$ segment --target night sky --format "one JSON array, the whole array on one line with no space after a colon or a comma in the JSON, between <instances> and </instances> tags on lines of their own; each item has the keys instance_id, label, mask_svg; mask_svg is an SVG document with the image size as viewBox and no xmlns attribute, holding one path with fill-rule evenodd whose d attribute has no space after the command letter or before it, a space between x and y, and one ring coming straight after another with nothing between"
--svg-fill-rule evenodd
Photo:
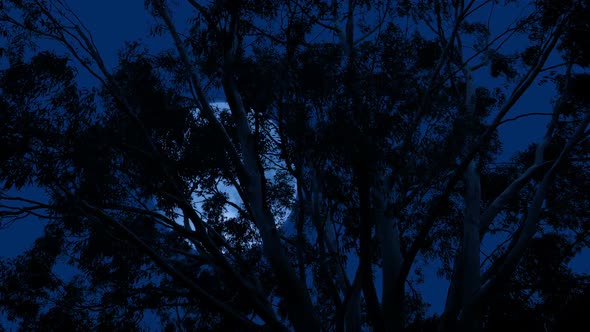
<instances>
[{"instance_id":1,"label":"night sky","mask_svg":"<svg viewBox=\"0 0 590 332\"><path fill-rule=\"evenodd\" d=\"M139 39L146 42L152 50L157 50L171 45L167 34L154 38L148 36L148 32L154 21L145 10L143 0L104 0L102 1L71 1L72 7L82 20L92 32L97 45L102 54L107 65L111 68L116 64L117 51L124 46L124 42ZM504 150L502 158L506 159L515 152L540 139L544 132L548 117L529 117L524 119L506 124L500 127L500 132ZM13 257L24 250L30 247L35 238L42 233L42 223L34 219L21 220L7 229L0 230L0 256ZM516 107L507 117L512 117L521 113L532 112L550 112L553 87L550 83L542 87L535 83L526 93ZM434 269L425 270L426 283L418 288L423 290L425 299L433 304L430 312L438 312L442 309L446 295L446 282L437 279ZM580 257L574 261L573 265L576 270L590 273L590 267L588 261L588 250L584 258ZM22 189L20 196L43 200L43 193L36 189L28 187ZM83 85L92 86L96 84L84 70L80 69L80 81ZM174 12L175 17L182 15L185 17L175 20L183 23L191 12L188 6ZM502 81L486 81L480 77L476 77L477 84L487 86L496 86ZM495 12L496 17L501 17L508 14ZM177 1L178 7L185 1ZM219 100L219 96L212 96L213 99Z\"/></svg>"}]
</instances>

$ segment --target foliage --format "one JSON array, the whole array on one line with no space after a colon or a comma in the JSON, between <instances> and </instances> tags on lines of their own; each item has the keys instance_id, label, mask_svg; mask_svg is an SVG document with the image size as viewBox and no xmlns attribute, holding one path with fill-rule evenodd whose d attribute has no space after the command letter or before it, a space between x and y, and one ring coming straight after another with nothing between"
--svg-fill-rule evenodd
<instances>
[{"instance_id":1,"label":"foliage","mask_svg":"<svg viewBox=\"0 0 590 332\"><path fill-rule=\"evenodd\" d=\"M349 1L187 1L180 10L194 10L186 32L177 31L173 2L147 0L146 7L155 20L154 34L170 34L173 44L156 55L140 42L127 43L113 69L106 67L88 31L64 1L8 1L0 3L0 34L5 37L0 74L0 172L0 224L32 216L45 221L45 234L20 256L0 261L0 311L23 330L138 330L155 314L163 331L296 330L454 331L461 330L501 331L508 328L564 330L583 317L580 308L588 299L588 277L571 270L568 264L589 242L588 108L587 1L531 1L512 25L504 26L499 18L483 22L498 7L513 12L519 1ZM544 138L506 160L502 155L501 125L539 115L549 115ZM426 295L416 291L422 265L440 264L439 275L451 282L444 312L428 317ZM538 81L552 82L556 96L550 113L513 114L521 96ZM29 184L46 193L43 201L10 194ZM91 90L80 85L78 73L84 69L99 83ZM229 107L215 107L206 94L223 91ZM36 44L43 37L57 42L62 48L47 50ZM523 46L515 50L504 46L510 41ZM491 236L494 248L485 247Z\"/></svg>"}]
</instances>

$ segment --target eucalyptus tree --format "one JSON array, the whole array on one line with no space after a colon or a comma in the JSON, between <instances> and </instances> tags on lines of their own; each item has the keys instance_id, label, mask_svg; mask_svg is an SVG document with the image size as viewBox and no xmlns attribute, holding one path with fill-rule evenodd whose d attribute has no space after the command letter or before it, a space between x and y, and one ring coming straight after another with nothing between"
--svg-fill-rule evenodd
<instances>
[{"instance_id":1,"label":"eucalyptus tree","mask_svg":"<svg viewBox=\"0 0 590 332\"><path fill-rule=\"evenodd\" d=\"M5 38L3 57L6 65L0 77L3 150L0 175L6 190L30 184L47 191L46 202L2 192L2 220L32 215L47 221L46 232L24 256L3 263L0 303L11 319L22 319L24 328L48 328L62 323L67 329L135 327L147 310L157 311L170 329L340 331L400 331L424 323L424 302L413 290L413 270L420 262L439 260L450 283L443 316L432 321L442 330L489 328L494 294L521 282L538 293L541 287L520 274L532 247L550 230L562 239L560 259L569 259L587 244L587 198L582 189L587 180L589 107L582 91L587 84L587 1L531 1L400 1L188 1L182 5L161 0L146 0L146 10L155 18L152 33L168 36L169 48L155 54L139 42L130 42L120 53L117 68L109 68L81 19L61 0L4 1L0 8L0 31ZM549 119L544 138L506 164L499 164L502 145L497 129L507 123L544 115ZM536 82L545 80L555 84L557 97L547 112L516 112L515 105ZM77 268L78 276L65 281L51 271L61 256ZM509 234L483 261L480 254L487 235ZM97 81L95 89L85 89L75 80L82 69ZM188 25L175 20L177 9L193 11ZM222 91L228 107L216 107L209 96ZM56 42L54 50L41 49L40 38ZM521 14L509 21L505 18L518 7Z\"/></svg>"}]
</instances>

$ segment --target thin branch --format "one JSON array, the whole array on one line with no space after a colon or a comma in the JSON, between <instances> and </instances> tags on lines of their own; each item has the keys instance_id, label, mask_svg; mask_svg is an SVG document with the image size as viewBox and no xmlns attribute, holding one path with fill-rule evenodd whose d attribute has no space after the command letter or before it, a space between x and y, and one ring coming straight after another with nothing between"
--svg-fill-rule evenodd
<instances>
[{"instance_id":1,"label":"thin branch","mask_svg":"<svg viewBox=\"0 0 590 332\"><path fill-rule=\"evenodd\" d=\"M499 126L508 122L516 121L516 120L527 117L534 116L552 116L553 114L554 113L544 112L529 112L531 113L527 113L523 114L510 118L505 119L501 121L500 122L498 125Z\"/></svg>"},{"instance_id":2,"label":"thin branch","mask_svg":"<svg viewBox=\"0 0 590 332\"><path fill-rule=\"evenodd\" d=\"M243 179L246 172L238 152L233 142L226 129L216 116L208 101L206 96L200 85L198 76L189 58L187 51L182 42L174 24L162 0L154 0L153 3L158 14L164 21L172 37L183 64L190 75L190 80L191 92L195 101L198 105L198 107L204 114L207 119L215 128L223 140L231 159L237 169L239 177ZM241 198L246 202L246 196Z\"/></svg>"},{"instance_id":3,"label":"thin branch","mask_svg":"<svg viewBox=\"0 0 590 332\"><path fill-rule=\"evenodd\" d=\"M197 295L210 303L219 310L243 325L246 328L254 329L256 325L246 319L232 307L220 301L213 295L193 282L190 278L167 263L158 253L153 250L151 246L146 243L133 232L125 226L115 220L110 216L101 210L89 204L83 200L77 200L82 208L114 228L120 230L132 242L140 248L159 266L172 277L176 280L180 282Z\"/></svg>"}]
</instances>

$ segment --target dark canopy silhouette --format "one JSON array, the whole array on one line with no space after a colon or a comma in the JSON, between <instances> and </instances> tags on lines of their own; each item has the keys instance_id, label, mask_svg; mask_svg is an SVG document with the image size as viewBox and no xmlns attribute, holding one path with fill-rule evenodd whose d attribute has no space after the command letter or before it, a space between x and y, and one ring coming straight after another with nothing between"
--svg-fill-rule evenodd
<instances>
[{"instance_id":1,"label":"dark canopy silhouette","mask_svg":"<svg viewBox=\"0 0 590 332\"><path fill-rule=\"evenodd\" d=\"M0 311L22 330L138 330L147 324L166 331L502 331L509 329L564 331L581 321L589 290L588 275L572 269L570 261L588 245L590 204L588 79L588 1L319 1L313 0L249 1L146 1L146 10L153 18L152 35L164 35L171 44L154 53L147 40L127 42L115 65L106 64L87 27L64 0L6 0L0 3L0 210L0 227L31 217L43 221L45 233L19 256L0 260ZM433 268L450 283L442 313L428 316L428 295L418 291L423 269ZM524 149L506 158L503 148L515 144L503 140L498 129L515 124L522 127ZM538 84L555 95L550 105L526 105L519 101ZM179 10L192 12L188 23L174 20ZM44 199L30 199L28 187L44 193ZM80 81L81 71L96 79L93 83ZM544 133L536 143L526 130ZM218 92L225 96L223 104L209 98ZM531 117L546 119L538 128Z\"/></svg>"}]
</instances>

